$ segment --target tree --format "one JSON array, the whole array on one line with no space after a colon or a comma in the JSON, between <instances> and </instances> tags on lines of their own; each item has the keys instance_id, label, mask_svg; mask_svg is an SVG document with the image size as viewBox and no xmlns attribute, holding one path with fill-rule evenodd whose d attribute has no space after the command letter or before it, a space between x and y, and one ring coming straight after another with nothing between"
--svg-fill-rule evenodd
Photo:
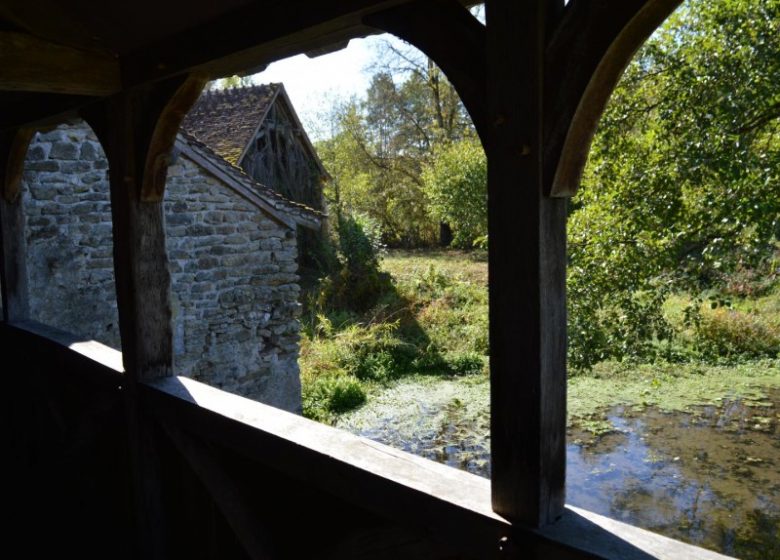
<instances>
[{"instance_id":1,"label":"tree","mask_svg":"<svg viewBox=\"0 0 780 560\"><path fill-rule=\"evenodd\" d=\"M473 134L473 128L455 90L435 65L420 53L397 43L387 42L381 51L364 101L352 100L338 107L333 113L334 129L331 138L318 145L321 157L335 179L328 192L332 201L338 201L339 210L363 213L380 223L385 243L397 246L417 246L430 244L448 230L434 220L426 208L427 200L421 175L424 168L432 162L435 150Z\"/></svg>"},{"instance_id":2,"label":"tree","mask_svg":"<svg viewBox=\"0 0 780 560\"><path fill-rule=\"evenodd\" d=\"M451 224L454 232L453 245L462 248L471 248L477 245L484 246L487 236L487 165L485 153L478 139L468 138L442 147L437 153L432 164L427 167L423 173L423 180L429 202L429 210L436 220Z\"/></svg>"},{"instance_id":3,"label":"tree","mask_svg":"<svg viewBox=\"0 0 780 560\"><path fill-rule=\"evenodd\" d=\"M771 255L780 232L780 38L780 0L688 0L641 49L616 88L595 137L579 194L574 201L569 223L570 362L584 367L603 357L650 356L659 348L653 341L670 337L671 331L659 308L670 289L718 287L734 270L758 266Z\"/></svg>"}]
</instances>

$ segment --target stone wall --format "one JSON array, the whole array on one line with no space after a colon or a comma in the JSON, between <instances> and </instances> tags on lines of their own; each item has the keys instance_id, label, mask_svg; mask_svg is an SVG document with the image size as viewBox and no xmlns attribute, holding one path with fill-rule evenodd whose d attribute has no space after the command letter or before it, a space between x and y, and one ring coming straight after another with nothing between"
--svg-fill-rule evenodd
<instances>
[{"instance_id":1,"label":"stone wall","mask_svg":"<svg viewBox=\"0 0 780 560\"><path fill-rule=\"evenodd\" d=\"M174 322L175 372L289 410L300 411L300 383L297 363L299 316L295 231L279 224L182 155L170 168L165 203L166 235L171 269ZM85 124L65 125L35 137L28 152L23 185L32 318L73 333L120 348L113 271L110 207L106 158L93 133Z\"/></svg>"},{"instance_id":2,"label":"stone wall","mask_svg":"<svg viewBox=\"0 0 780 560\"><path fill-rule=\"evenodd\" d=\"M36 135L28 150L23 179L23 202L26 222L27 264L29 279L31 318L89 339L94 339L118 349L120 345L114 283L112 249L112 224L105 154L91 129L84 125L63 125L52 131Z\"/></svg>"},{"instance_id":3,"label":"stone wall","mask_svg":"<svg viewBox=\"0 0 780 560\"><path fill-rule=\"evenodd\" d=\"M186 321L177 321L174 336L177 368L185 374L231 391L247 395L262 395L262 401L287 409L297 409L300 405L300 385L297 361L300 305L296 258L296 242L294 230L273 221L251 204L225 187L216 179L202 172L196 164L182 156L170 167L166 195L166 234L172 277L172 297L175 315L186 317Z\"/></svg>"}]
</instances>

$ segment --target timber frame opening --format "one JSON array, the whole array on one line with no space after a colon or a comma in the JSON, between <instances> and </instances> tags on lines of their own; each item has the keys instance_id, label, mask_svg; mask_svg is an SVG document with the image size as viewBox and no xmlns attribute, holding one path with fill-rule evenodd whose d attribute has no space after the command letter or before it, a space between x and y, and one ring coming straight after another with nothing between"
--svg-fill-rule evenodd
<instances>
[{"instance_id":1,"label":"timber frame opening","mask_svg":"<svg viewBox=\"0 0 780 560\"><path fill-rule=\"evenodd\" d=\"M7 25L0 28L0 100L14 101L18 110L0 110L0 175L4 180L0 205L0 264L4 321L0 328L0 347L11 363L32 356L33 374L12 379L19 391L49 386L47 420L70 417L69 399L88 400L89 413L72 421L90 437L69 452L84 460L98 457L88 445L104 437L98 426L102 414L111 419L112 446L128 460L115 472L101 472L100 480L114 476L132 482L130 496L114 496L131 513L128 557L169 558L190 550L196 557L219 557L186 541L187 520L210 504L230 530L236 558L294 558L307 544L284 541L296 531L278 524L268 510L289 521L302 506L279 491L282 486L298 499L302 488L339 504L329 526L362 511L412 528L461 558L719 558L715 554L565 505L566 350L565 245L566 198L575 192L597 121L616 82L636 49L680 2L668 0L486 0L486 25L476 20L459 0L230 1L221 12L205 2L170 2L177 15L188 10L189 25L175 24L165 9L140 45L119 28L113 57L45 17L41 26L20 1L12 0L0 12ZM172 329L162 204L169 155L179 124L207 80L302 52L321 54L349 39L380 31L391 32L419 48L442 68L459 93L476 126L488 156L488 188L492 478L490 482L185 379L172 376ZM78 340L29 320L24 253L20 249L24 217L17 191L30 131L72 114L79 114L94 128L109 158L115 270L122 354ZM25 415L6 395L3 407L13 426L23 425L13 438L36 452L57 447L35 428L23 424ZM89 19L76 9L68 15L88 28L92 21L139 20L135 12L154 14L152 1L105 7L106 18ZM275 478L260 491L241 474L250 465ZM183 464L196 481L187 483L202 500L180 505L188 487L176 477ZM52 43L22 32L32 28ZM67 422L61 422L64 436L73 437ZM44 43L36 50L28 49L30 40Z\"/></svg>"}]
</instances>

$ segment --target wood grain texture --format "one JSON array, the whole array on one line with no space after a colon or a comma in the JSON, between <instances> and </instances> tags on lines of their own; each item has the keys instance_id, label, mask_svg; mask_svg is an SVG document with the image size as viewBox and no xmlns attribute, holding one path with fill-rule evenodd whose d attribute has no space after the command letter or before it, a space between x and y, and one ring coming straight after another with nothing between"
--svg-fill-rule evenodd
<instances>
[{"instance_id":1,"label":"wood grain texture","mask_svg":"<svg viewBox=\"0 0 780 560\"><path fill-rule=\"evenodd\" d=\"M579 0L563 13L546 45L545 62L545 98L549 101L545 108L545 192L556 197L569 197L576 194L594 133L609 98L624 70L640 46L679 4L681 0Z\"/></svg>"},{"instance_id":2,"label":"wood grain texture","mask_svg":"<svg viewBox=\"0 0 780 560\"><path fill-rule=\"evenodd\" d=\"M77 95L100 96L110 95L121 90L121 83L118 59L105 54L58 45L27 34L10 31L0 31L0 90L73 94Z\"/></svg>"},{"instance_id":3,"label":"wood grain texture","mask_svg":"<svg viewBox=\"0 0 780 560\"><path fill-rule=\"evenodd\" d=\"M195 460L215 471L208 475L220 479L228 475L219 472L220 446L250 459L254 464L282 473L297 485L315 492L325 491L384 518L415 528L454 547L464 558L545 559L683 560L688 558L721 559L725 557L567 505L558 521L539 531L520 524L514 526L491 511L489 482L484 479L236 395L230 394L188 378L174 377L157 380L144 386L141 395L145 403L164 424L178 431L178 438L189 438L190 443L201 450L208 448L208 458L201 457ZM303 503L285 507L307 507ZM267 484L275 483L271 475Z\"/></svg>"},{"instance_id":4,"label":"wood grain texture","mask_svg":"<svg viewBox=\"0 0 780 560\"><path fill-rule=\"evenodd\" d=\"M159 202L163 200L168 168L171 162L171 153L178 131L185 116L197 100L208 80L207 76L200 74L190 74L169 96L156 120L147 150L146 159L140 196L141 200L147 202Z\"/></svg>"},{"instance_id":5,"label":"wood grain texture","mask_svg":"<svg viewBox=\"0 0 780 560\"><path fill-rule=\"evenodd\" d=\"M205 24L167 37L123 58L123 75L131 86L178 74L183 71L199 69L218 76L233 74L289 56L319 49L369 34L373 31L362 23L363 16L404 3L404 0L341 0L337 2L324 2L317 0L289 0L285 2L255 2L213 19Z\"/></svg>"},{"instance_id":6,"label":"wood grain texture","mask_svg":"<svg viewBox=\"0 0 780 560\"><path fill-rule=\"evenodd\" d=\"M25 219L20 188L22 174L26 152L33 133L32 129L17 129L0 134L0 177L3 181L0 199L0 282L2 291L3 319L8 323L26 320L29 315L29 302L25 230Z\"/></svg>"},{"instance_id":7,"label":"wood grain texture","mask_svg":"<svg viewBox=\"0 0 780 560\"><path fill-rule=\"evenodd\" d=\"M168 424L164 429L180 453L184 456L207 489L242 544L246 552L252 560L271 560L278 557L273 550L270 536L266 535L261 522L252 513L252 509L246 504L241 491L235 484L219 461L219 457L200 440L184 433L175 426Z\"/></svg>"},{"instance_id":8,"label":"wood grain texture","mask_svg":"<svg viewBox=\"0 0 780 560\"><path fill-rule=\"evenodd\" d=\"M4 169L4 173L0 176L4 177L3 188L3 196L7 202L13 203L20 197L22 176L25 159L30 142L35 131L31 128L27 127L0 134L0 149L2 153L0 157L0 164Z\"/></svg>"},{"instance_id":9,"label":"wood grain texture","mask_svg":"<svg viewBox=\"0 0 780 560\"><path fill-rule=\"evenodd\" d=\"M544 197L542 187L543 44L546 0L513 3L497 0L486 2L488 69L487 98L491 137L486 146L488 169L489 291L491 392L492 501L495 511L517 523L537 527L552 523L562 513L564 504L566 390L565 201Z\"/></svg>"},{"instance_id":10,"label":"wood grain texture","mask_svg":"<svg viewBox=\"0 0 780 560\"><path fill-rule=\"evenodd\" d=\"M126 421L131 468L138 556L154 560L169 558L166 512L163 502L161 452L159 427L148 416L138 400L138 382L171 375L173 362L172 315L170 297L170 279L165 242L162 201L144 202L141 196L147 159L158 118L181 84L178 80L122 93L92 107L83 114L100 139L108 159L113 233L114 267L123 362L127 380L124 390Z\"/></svg>"}]
</instances>

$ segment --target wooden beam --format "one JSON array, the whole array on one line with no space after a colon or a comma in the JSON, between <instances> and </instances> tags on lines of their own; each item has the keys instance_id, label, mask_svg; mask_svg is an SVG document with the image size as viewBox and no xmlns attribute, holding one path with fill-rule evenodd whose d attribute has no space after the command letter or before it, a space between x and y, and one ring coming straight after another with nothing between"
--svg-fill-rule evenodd
<instances>
[{"instance_id":1,"label":"wooden beam","mask_svg":"<svg viewBox=\"0 0 780 560\"><path fill-rule=\"evenodd\" d=\"M492 503L496 512L515 522L534 527L546 525L562 514L564 508L566 401L565 200L551 199L543 195L542 180L543 50L547 0L516 2L492 0L486 1L488 121L492 126L486 148L488 166L489 300L491 392Z\"/></svg>"},{"instance_id":2,"label":"wooden beam","mask_svg":"<svg viewBox=\"0 0 780 560\"><path fill-rule=\"evenodd\" d=\"M0 31L0 90L72 94L92 96L105 96L118 92L121 88L120 72L118 59L104 53L73 48L49 42L25 33L10 31Z\"/></svg>"},{"instance_id":3,"label":"wooden beam","mask_svg":"<svg viewBox=\"0 0 780 560\"><path fill-rule=\"evenodd\" d=\"M71 117L75 117L79 108L83 107L95 101L94 97L60 94L8 91L0 91L0 132L11 132L21 127L42 129L47 126L58 124Z\"/></svg>"},{"instance_id":4,"label":"wooden beam","mask_svg":"<svg viewBox=\"0 0 780 560\"><path fill-rule=\"evenodd\" d=\"M108 159L113 229L115 279L123 362L127 380L125 394L129 446L134 486L138 557L161 560L169 556L159 448L160 429L145 413L138 400L138 384L143 381L172 375L173 358L172 315L170 297L170 279L165 242L162 196L145 202L142 195L147 173L151 170L158 174L152 180L165 181L164 173L148 162L157 158L164 141L154 141L160 118L172 102L181 111L181 106L173 101L182 86L188 87L186 79L178 78L147 87L124 92L86 109L83 115L100 139ZM161 127L167 131L171 125L170 121Z\"/></svg>"},{"instance_id":5,"label":"wooden beam","mask_svg":"<svg viewBox=\"0 0 780 560\"><path fill-rule=\"evenodd\" d=\"M4 138L0 137L0 148L2 152L0 155L2 167L4 168L4 177L2 194L6 202L13 203L19 198L21 189L22 174L24 169L24 164L28 148L34 132L33 128L20 128L14 132L3 135Z\"/></svg>"},{"instance_id":6,"label":"wooden beam","mask_svg":"<svg viewBox=\"0 0 780 560\"><path fill-rule=\"evenodd\" d=\"M149 46L141 51L123 57L123 77L128 85L137 85L198 68L214 75L232 74L291 55L314 50L355 37L371 33L360 21L364 15L403 3L405 0L341 0L337 2L313 2L309 0L289 0L285 2L254 2L234 11L215 18L205 25L179 33Z\"/></svg>"},{"instance_id":7,"label":"wooden beam","mask_svg":"<svg viewBox=\"0 0 780 560\"><path fill-rule=\"evenodd\" d=\"M142 201L150 202L163 200L168 168L171 162L171 152L179 129L184 118L197 100L208 80L207 76L200 74L190 74L182 83L177 85L157 117L148 148L140 196Z\"/></svg>"},{"instance_id":8,"label":"wooden beam","mask_svg":"<svg viewBox=\"0 0 780 560\"><path fill-rule=\"evenodd\" d=\"M3 318L8 323L22 321L29 317L29 300L26 258L25 221L20 186L26 153L33 134L32 129L19 129L15 131L0 133L0 176L3 180L0 201L0 281L2 285Z\"/></svg>"},{"instance_id":9,"label":"wooden beam","mask_svg":"<svg viewBox=\"0 0 780 560\"><path fill-rule=\"evenodd\" d=\"M367 25L392 33L410 43L422 51L440 67L459 94L484 142L487 140L487 129L485 99L486 72L485 67L485 28L468 10L455 0L419 0L367 16L362 19Z\"/></svg>"},{"instance_id":10,"label":"wooden beam","mask_svg":"<svg viewBox=\"0 0 780 560\"><path fill-rule=\"evenodd\" d=\"M544 170L545 192L556 197L573 196L577 191L592 139L606 104L624 70L639 47L679 4L681 0L576 0L563 14L546 46L545 61L545 99L550 100L545 108L545 137Z\"/></svg>"}]
</instances>

